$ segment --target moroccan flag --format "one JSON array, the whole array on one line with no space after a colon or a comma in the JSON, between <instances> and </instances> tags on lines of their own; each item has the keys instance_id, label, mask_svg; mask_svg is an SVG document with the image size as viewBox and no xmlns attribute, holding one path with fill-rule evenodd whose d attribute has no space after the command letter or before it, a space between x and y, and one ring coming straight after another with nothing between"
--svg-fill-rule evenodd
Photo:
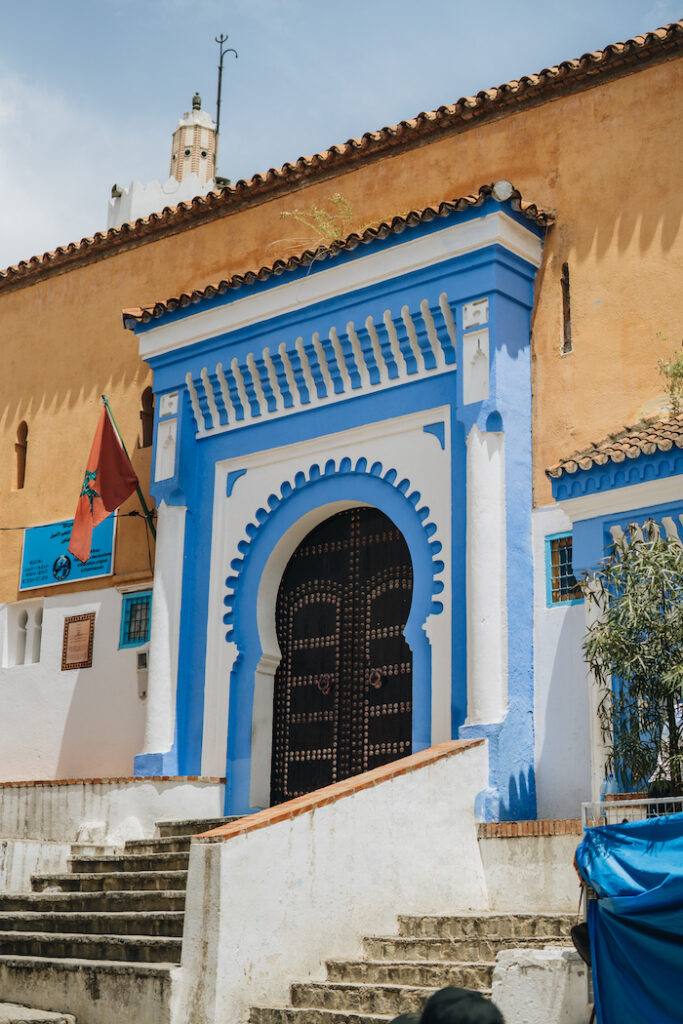
<instances>
[{"instance_id":1,"label":"moroccan flag","mask_svg":"<svg viewBox=\"0 0 683 1024\"><path fill-rule=\"evenodd\" d=\"M93 529L126 500L138 485L138 480L131 463L115 431L106 407L103 407L88 461L75 516L68 550L81 562L86 562L90 556Z\"/></svg>"}]
</instances>

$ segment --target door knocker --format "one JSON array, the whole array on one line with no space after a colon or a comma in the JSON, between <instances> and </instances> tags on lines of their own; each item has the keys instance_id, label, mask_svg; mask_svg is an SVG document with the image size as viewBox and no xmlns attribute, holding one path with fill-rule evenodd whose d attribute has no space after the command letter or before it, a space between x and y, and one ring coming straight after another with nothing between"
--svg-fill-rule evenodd
<instances>
[{"instance_id":1,"label":"door knocker","mask_svg":"<svg viewBox=\"0 0 683 1024\"><path fill-rule=\"evenodd\" d=\"M331 689L332 677L330 673L324 673L315 677L314 678L314 684L325 697L329 694Z\"/></svg>"},{"instance_id":2,"label":"door knocker","mask_svg":"<svg viewBox=\"0 0 683 1024\"><path fill-rule=\"evenodd\" d=\"M381 689L383 682L382 676L378 669L374 668L368 671L367 678L367 685L375 689Z\"/></svg>"}]
</instances>

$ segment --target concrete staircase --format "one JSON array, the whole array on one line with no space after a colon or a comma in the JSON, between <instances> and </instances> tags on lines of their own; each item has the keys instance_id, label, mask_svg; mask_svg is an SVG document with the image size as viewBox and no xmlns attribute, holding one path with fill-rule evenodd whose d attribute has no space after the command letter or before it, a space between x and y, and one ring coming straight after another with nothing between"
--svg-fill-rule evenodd
<instances>
[{"instance_id":1,"label":"concrete staircase","mask_svg":"<svg viewBox=\"0 0 683 1024\"><path fill-rule=\"evenodd\" d=\"M0 1003L0 1024L76 1024L74 1017L68 1014L53 1013L14 1004Z\"/></svg>"},{"instance_id":2,"label":"concrete staircase","mask_svg":"<svg viewBox=\"0 0 683 1024\"><path fill-rule=\"evenodd\" d=\"M363 939L363 959L327 961L327 981L292 984L290 992L290 1005L282 1007L252 1007L249 1024L377 1024L403 1013L420 1010L432 992L447 985L477 989L489 995L496 954L506 948L541 947L551 944L571 945L568 931L576 919L574 915L550 914L538 915L486 914L440 917L399 916L399 936L376 936Z\"/></svg>"},{"instance_id":3,"label":"concrete staircase","mask_svg":"<svg viewBox=\"0 0 683 1024\"><path fill-rule=\"evenodd\" d=\"M34 876L31 894L0 894L0 999L9 1004L25 1004L63 1016L73 1014L83 1024L168 1024L174 982L180 969L186 882L191 836L234 819L222 819L157 822L158 839L128 841L121 851L93 846L73 848L68 873ZM20 1008L9 1006L9 1020Z\"/></svg>"},{"instance_id":4,"label":"concrete staircase","mask_svg":"<svg viewBox=\"0 0 683 1024\"><path fill-rule=\"evenodd\" d=\"M157 822L158 839L128 841L122 850L81 844L73 846L68 873L34 876L31 894L0 894L0 1024L159 1024L169 1024L179 982L187 872L192 836L235 819ZM568 944L573 915L474 914L444 917L402 916L398 935L366 937L359 959L327 961L327 981L293 983L288 1006L251 1008L249 1024L378 1024L406 1011L419 1010L432 992L448 983L489 992L497 951L507 948L540 947L553 943Z\"/></svg>"}]
</instances>

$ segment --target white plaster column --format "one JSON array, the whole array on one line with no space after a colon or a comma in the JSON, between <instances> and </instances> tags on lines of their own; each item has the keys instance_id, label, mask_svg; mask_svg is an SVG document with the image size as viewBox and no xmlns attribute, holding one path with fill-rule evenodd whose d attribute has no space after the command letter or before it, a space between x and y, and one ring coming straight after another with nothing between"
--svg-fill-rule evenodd
<instances>
[{"instance_id":1,"label":"white plaster column","mask_svg":"<svg viewBox=\"0 0 683 1024\"><path fill-rule=\"evenodd\" d=\"M598 708L601 697L601 690L593 673L587 668L588 708L589 720L588 725L590 749L591 787L591 801L596 802L601 799L600 789L605 778L606 769L607 749L602 737L598 714ZM586 596L585 605L586 633L592 624L600 618L600 611L596 603Z\"/></svg>"},{"instance_id":2,"label":"white plaster column","mask_svg":"<svg viewBox=\"0 0 683 1024\"><path fill-rule=\"evenodd\" d=\"M186 507L167 506L162 500L157 509L157 533L150 641L147 710L143 749L142 754L164 753L171 748L174 739L180 615L182 584Z\"/></svg>"},{"instance_id":3,"label":"white plaster column","mask_svg":"<svg viewBox=\"0 0 683 1024\"><path fill-rule=\"evenodd\" d=\"M481 432L475 424L467 439L467 549L466 553L468 669L468 708L467 725L488 724L501 721L507 711L508 696L507 669L506 507L504 434L500 432Z\"/></svg>"}]
</instances>

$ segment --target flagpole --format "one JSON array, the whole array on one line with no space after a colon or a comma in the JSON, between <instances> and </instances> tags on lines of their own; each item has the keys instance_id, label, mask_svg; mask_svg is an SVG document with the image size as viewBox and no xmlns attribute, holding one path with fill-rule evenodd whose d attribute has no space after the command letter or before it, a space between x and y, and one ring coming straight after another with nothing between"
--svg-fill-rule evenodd
<instances>
[{"instance_id":1,"label":"flagpole","mask_svg":"<svg viewBox=\"0 0 683 1024\"><path fill-rule=\"evenodd\" d=\"M156 542L156 530L153 521L152 514L147 505L138 481L136 488L137 494L147 523ZM129 460L130 460L125 444L121 435L114 416L107 396L103 394L101 397L124 452Z\"/></svg>"}]
</instances>

